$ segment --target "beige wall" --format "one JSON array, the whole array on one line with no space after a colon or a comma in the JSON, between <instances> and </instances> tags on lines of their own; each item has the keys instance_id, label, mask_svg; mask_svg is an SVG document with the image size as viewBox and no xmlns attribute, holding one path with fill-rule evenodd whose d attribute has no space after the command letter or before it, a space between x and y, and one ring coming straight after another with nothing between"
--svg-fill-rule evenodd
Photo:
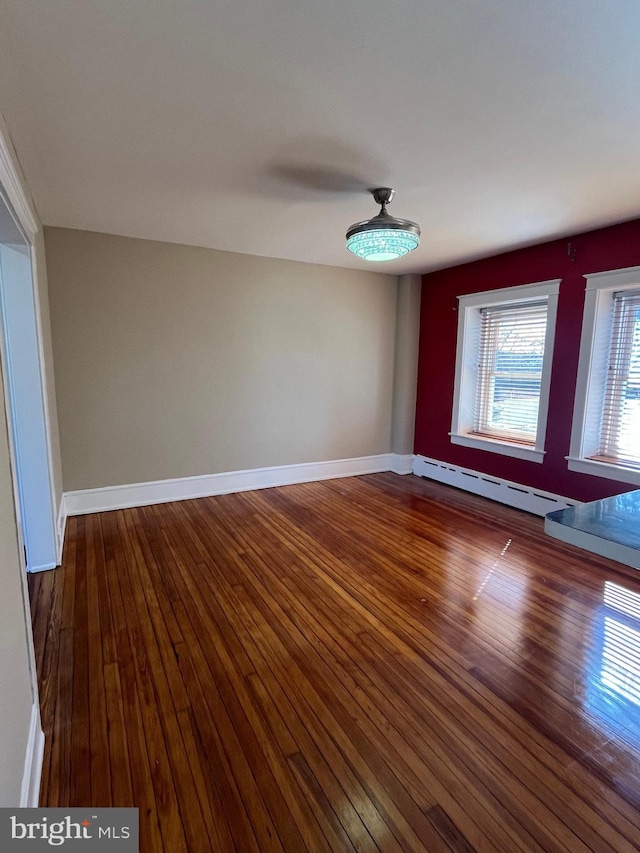
<instances>
[{"instance_id":1,"label":"beige wall","mask_svg":"<svg viewBox=\"0 0 640 853\"><path fill-rule=\"evenodd\" d=\"M0 599L0 807L17 806L19 803L34 693L32 687L29 654L30 641L25 623L25 578L19 554L9 450L6 413L4 405L0 404L0 588L2 592ZM1 371L0 373L0 401L4 401Z\"/></svg>"},{"instance_id":2,"label":"beige wall","mask_svg":"<svg viewBox=\"0 0 640 853\"><path fill-rule=\"evenodd\" d=\"M421 291L421 276L416 274L398 276L395 355L394 389L392 425L392 452L402 455L413 454L416 403Z\"/></svg>"},{"instance_id":3,"label":"beige wall","mask_svg":"<svg viewBox=\"0 0 640 853\"><path fill-rule=\"evenodd\" d=\"M382 454L390 452L397 278L376 273L304 264L68 229L45 228L45 236L65 491L271 466Z\"/></svg>"}]
</instances>

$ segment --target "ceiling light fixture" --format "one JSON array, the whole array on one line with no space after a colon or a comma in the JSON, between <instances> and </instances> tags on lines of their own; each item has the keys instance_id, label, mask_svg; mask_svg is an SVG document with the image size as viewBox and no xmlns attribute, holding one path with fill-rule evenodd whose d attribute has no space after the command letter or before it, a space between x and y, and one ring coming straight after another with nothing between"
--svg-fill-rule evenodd
<instances>
[{"instance_id":1,"label":"ceiling light fixture","mask_svg":"<svg viewBox=\"0 0 640 853\"><path fill-rule=\"evenodd\" d=\"M392 201L396 190L386 187L371 190L375 202L382 206L379 214L372 219L357 223L350 227L346 235L346 247L355 255L366 260L376 262L393 260L403 256L416 248L420 242L420 227L414 222L393 217L387 213L386 206Z\"/></svg>"}]
</instances>

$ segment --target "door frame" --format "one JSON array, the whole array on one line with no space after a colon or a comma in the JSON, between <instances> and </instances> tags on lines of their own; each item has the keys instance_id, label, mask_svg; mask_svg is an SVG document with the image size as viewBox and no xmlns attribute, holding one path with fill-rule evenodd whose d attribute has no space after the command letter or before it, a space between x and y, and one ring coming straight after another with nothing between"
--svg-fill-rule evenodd
<instances>
[{"instance_id":1,"label":"door frame","mask_svg":"<svg viewBox=\"0 0 640 853\"><path fill-rule=\"evenodd\" d=\"M2 126L0 124L0 197L9 210L29 249L31 272L31 295L33 306L37 343L37 355L39 367L39 385L48 470L50 519L56 545L51 561L53 567L61 562L65 518L62 505L58 509L56 502L48 395L46 383L46 372L42 326L42 316L38 284L40 279L36 247L36 239L40 227L33 210L31 203L24 190L21 179L14 164L14 159L5 137ZM14 499L16 503L16 510L19 514L20 496L17 480L17 460L12 434L9 441L14 483ZM11 411L11 388L8 375L7 365L3 365L3 375L5 382L4 400L9 416ZM21 553L24 554L24 543L22 539L22 532L19 525L19 533Z\"/></svg>"},{"instance_id":2,"label":"door frame","mask_svg":"<svg viewBox=\"0 0 640 853\"><path fill-rule=\"evenodd\" d=\"M57 540L56 564L60 562L65 518L62 496L60 510L56 512L55 483L53 473L53 459L44 356L41 307L39 296L39 272L36 254L36 240L41 227L25 189L26 185L20 173L17 158L10 142L8 130L0 113L0 195L28 244L31 263L31 282L40 375L40 386L50 491L51 516ZM7 422L10 465L11 463L16 519L16 534L19 551L21 584L32 698L32 706L19 806L33 808L38 806L44 747L44 735L41 722L39 693L29 593L24 561L24 545L19 517L20 509L20 498L16 479L17 471L11 424ZM9 389L5 383L3 400L8 420L11 416L11 403ZM3 370L6 375L6 366L3 359Z\"/></svg>"}]
</instances>

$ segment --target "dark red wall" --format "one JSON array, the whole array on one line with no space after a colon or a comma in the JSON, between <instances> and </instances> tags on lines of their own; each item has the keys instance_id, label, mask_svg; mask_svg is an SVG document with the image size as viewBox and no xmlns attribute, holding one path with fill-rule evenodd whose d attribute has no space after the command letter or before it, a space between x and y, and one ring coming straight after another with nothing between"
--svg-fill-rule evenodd
<instances>
[{"instance_id":1,"label":"dark red wall","mask_svg":"<svg viewBox=\"0 0 640 853\"><path fill-rule=\"evenodd\" d=\"M564 457L569 453L570 438L581 329L585 284L584 274L640 265L640 219L635 221L524 249L425 275L422 284L421 319L415 453L583 501L593 500L633 489L633 485L571 472ZM542 281L562 278L560 287L544 462L540 464L452 444L448 434L451 427L457 327L457 296L464 294ZM575 252L575 260L570 260L567 253L568 241Z\"/></svg>"}]
</instances>

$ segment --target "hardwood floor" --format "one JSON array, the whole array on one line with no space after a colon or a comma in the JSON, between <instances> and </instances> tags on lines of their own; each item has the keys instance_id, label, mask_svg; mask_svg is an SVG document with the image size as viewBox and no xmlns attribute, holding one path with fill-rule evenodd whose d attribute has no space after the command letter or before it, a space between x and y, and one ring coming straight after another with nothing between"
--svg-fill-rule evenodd
<instances>
[{"instance_id":1,"label":"hardwood floor","mask_svg":"<svg viewBox=\"0 0 640 853\"><path fill-rule=\"evenodd\" d=\"M542 520L418 478L379 474L73 518L69 519L63 567L29 578L46 743L41 806L139 806L143 851L430 851L616 851L640 850L640 576L542 535Z\"/></svg>"}]
</instances>

